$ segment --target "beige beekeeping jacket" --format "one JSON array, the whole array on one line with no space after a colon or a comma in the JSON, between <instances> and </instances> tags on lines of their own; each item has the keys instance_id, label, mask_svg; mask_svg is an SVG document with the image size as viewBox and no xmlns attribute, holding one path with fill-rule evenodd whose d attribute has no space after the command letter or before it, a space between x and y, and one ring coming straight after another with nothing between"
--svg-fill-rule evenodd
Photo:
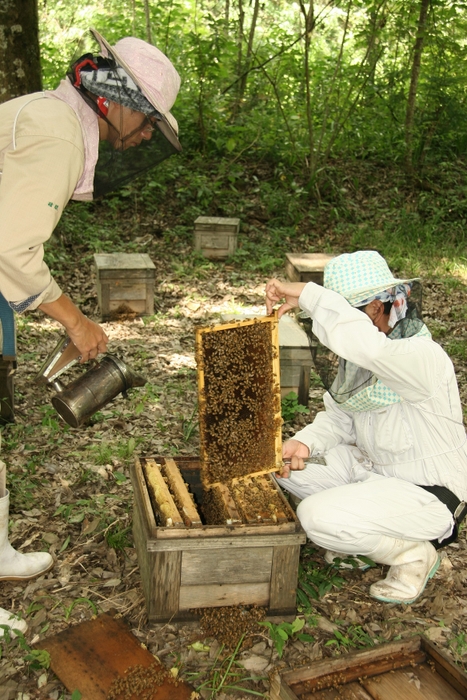
<instances>
[{"instance_id":1,"label":"beige beekeeping jacket","mask_svg":"<svg viewBox=\"0 0 467 700\"><path fill-rule=\"evenodd\" d=\"M0 291L17 312L37 308L41 303L55 300L62 294L43 259L43 245L50 237L81 176L84 165L84 149L82 132L79 120L71 107L61 100L45 99L42 92L17 98L0 105Z\"/></svg>"}]
</instances>

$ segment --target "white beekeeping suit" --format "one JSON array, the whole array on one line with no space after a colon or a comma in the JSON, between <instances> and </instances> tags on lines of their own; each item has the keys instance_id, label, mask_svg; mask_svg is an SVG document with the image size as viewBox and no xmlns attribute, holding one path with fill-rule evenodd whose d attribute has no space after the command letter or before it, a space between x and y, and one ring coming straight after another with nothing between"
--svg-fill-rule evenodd
<instances>
[{"instance_id":1,"label":"white beekeeping suit","mask_svg":"<svg viewBox=\"0 0 467 700\"><path fill-rule=\"evenodd\" d=\"M383 258L373 250L337 256L325 268L324 287L311 283L303 285L297 296L300 308L312 319L314 335L320 343L339 357L339 372L329 383L324 397L325 411L284 445L284 458L310 458L306 465L296 462L289 477L279 479L280 485L302 499L297 514L310 539L328 550L328 562L337 552L341 556L364 555L379 563L391 565L387 578L370 586L370 593L379 600L409 603L417 599L440 563L436 548L451 541L464 514L467 495L467 462L466 435L462 420L462 409L452 362L442 348L434 342L423 323L406 314L413 280L398 280L393 277ZM270 300L292 296L292 285L279 283ZM395 305L399 316L392 314Z\"/></svg>"}]
</instances>

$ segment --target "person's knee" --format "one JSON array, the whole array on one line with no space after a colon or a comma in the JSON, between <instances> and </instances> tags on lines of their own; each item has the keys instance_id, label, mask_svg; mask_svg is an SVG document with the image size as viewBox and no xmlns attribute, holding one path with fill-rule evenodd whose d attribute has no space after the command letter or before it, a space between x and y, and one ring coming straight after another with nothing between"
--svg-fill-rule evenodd
<instances>
[{"instance_id":1,"label":"person's knee","mask_svg":"<svg viewBox=\"0 0 467 700\"><path fill-rule=\"evenodd\" d=\"M336 519L333 516L333 510L328 498L322 498L320 494L314 494L301 501L297 508L296 512L302 526L310 537L314 534L322 533L328 531L330 525L335 528Z\"/></svg>"}]
</instances>

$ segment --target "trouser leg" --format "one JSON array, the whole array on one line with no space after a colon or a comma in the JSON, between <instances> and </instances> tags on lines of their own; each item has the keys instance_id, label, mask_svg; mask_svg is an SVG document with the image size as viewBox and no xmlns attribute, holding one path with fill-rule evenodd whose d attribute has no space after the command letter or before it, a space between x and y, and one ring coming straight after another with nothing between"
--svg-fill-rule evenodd
<instances>
[{"instance_id":1,"label":"trouser leg","mask_svg":"<svg viewBox=\"0 0 467 700\"><path fill-rule=\"evenodd\" d=\"M371 557L383 535L391 538L418 541L442 540L451 534L453 526L452 515L446 506L431 494L417 486L399 479L384 477L371 473L365 481L356 482L317 493L304 499L297 508L297 514L309 538L318 545L325 548L349 554L361 554Z\"/></svg>"},{"instance_id":2,"label":"trouser leg","mask_svg":"<svg viewBox=\"0 0 467 700\"><path fill-rule=\"evenodd\" d=\"M280 485L303 500L297 508L297 514L310 539L324 548L348 554L362 554L370 557L381 535L396 538L420 541L446 538L452 532L453 524L452 515L446 506L430 493L415 485L400 479L384 477L371 471L371 463L367 462L357 447L341 445L327 452L325 465L315 464L308 465L304 471L292 472L290 479L277 479Z\"/></svg>"}]
</instances>

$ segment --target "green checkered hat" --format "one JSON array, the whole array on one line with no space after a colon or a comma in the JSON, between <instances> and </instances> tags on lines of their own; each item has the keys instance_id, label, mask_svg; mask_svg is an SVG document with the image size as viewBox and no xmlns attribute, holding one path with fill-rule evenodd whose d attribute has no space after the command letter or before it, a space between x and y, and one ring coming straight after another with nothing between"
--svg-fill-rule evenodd
<instances>
[{"instance_id":1,"label":"green checkered hat","mask_svg":"<svg viewBox=\"0 0 467 700\"><path fill-rule=\"evenodd\" d=\"M394 278L384 258L377 251L360 251L350 254L342 254L329 261L324 270L324 287L340 294L353 306L358 306L365 301L381 292L401 284L405 284L414 280Z\"/></svg>"}]
</instances>

